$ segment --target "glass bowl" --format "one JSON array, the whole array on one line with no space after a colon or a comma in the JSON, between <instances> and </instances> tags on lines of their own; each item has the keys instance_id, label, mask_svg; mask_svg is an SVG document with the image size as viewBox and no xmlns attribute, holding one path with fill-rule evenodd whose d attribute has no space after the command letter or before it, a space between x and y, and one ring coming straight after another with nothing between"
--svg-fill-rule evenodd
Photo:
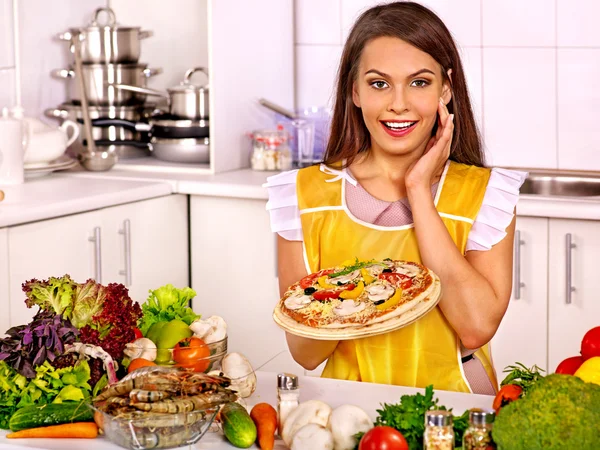
<instances>
[{"instance_id":1,"label":"glass bowl","mask_svg":"<svg viewBox=\"0 0 600 450\"><path fill-rule=\"evenodd\" d=\"M150 416L146 413L131 413L127 416L120 417L108 414L90 405L95 412L94 419L106 438L116 444L124 448L135 450L174 448L194 444L199 441L209 429L219 411L219 407L183 413L169 414L158 414Z\"/></svg>"}]
</instances>

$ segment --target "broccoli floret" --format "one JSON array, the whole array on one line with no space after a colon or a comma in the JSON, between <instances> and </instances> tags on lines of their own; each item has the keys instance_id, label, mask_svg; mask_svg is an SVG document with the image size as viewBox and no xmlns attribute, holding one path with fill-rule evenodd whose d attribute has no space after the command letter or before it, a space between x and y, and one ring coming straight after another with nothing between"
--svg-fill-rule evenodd
<instances>
[{"instance_id":1,"label":"broccoli floret","mask_svg":"<svg viewBox=\"0 0 600 450\"><path fill-rule=\"evenodd\" d=\"M600 385L585 382L575 376L556 374L547 376L534 385L525 397L502 408L496 418L492 432L493 438L497 445L498 450L563 450L567 449L590 450L598 450L600 443Z\"/></svg>"}]
</instances>

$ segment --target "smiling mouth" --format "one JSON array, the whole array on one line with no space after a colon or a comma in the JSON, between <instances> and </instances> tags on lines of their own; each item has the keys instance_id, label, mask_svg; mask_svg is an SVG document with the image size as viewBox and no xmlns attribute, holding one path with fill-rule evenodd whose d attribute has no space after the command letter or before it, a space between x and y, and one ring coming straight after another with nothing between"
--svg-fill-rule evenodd
<instances>
[{"instance_id":1,"label":"smiling mouth","mask_svg":"<svg viewBox=\"0 0 600 450\"><path fill-rule=\"evenodd\" d=\"M409 121L397 122L381 121L382 125L383 125L387 128L393 131L401 131L406 130L411 127L417 123L417 121Z\"/></svg>"}]
</instances>

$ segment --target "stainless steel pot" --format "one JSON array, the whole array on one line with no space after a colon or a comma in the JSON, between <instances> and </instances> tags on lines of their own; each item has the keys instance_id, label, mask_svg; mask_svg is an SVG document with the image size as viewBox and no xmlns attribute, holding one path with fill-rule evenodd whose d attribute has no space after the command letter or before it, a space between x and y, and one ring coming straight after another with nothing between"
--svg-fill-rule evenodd
<instances>
[{"instance_id":1,"label":"stainless steel pot","mask_svg":"<svg viewBox=\"0 0 600 450\"><path fill-rule=\"evenodd\" d=\"M190 80L192 75L198 72L203 72L208 78L208 73L206 68L198 67L189 70L185 72L184 80L180 85L167 89L167 93L151 89L141 88L134 85L123 83L115 83L113 87L126 91L149 95L165 97L169 99L169 111L171 115L186 119L199 120L205 120L209 118L209 90L208 85L202 86L192 84Z\"/></svg>"},{"instance_id":2,"label":"stainless steel pot","mask_svg":"<svg viewBox=\"0 0 600 450\"><path fill-rule=\"evenodd\" d=\"M145 88L149 77L162 73L162 68L148 68L146 64L87 64L82 66L82 72L85 82L87 98L90 105L98 106L115 106L138 105L143 104L146 98L145 94L118 89L113 86L117 82ZM51 72L53 77L73 80L76 75L73 69L57 69ZM75 103L80 103L80 98L76 83L70 82L69 87L70 100Z\"/></svg>"},{"instance_id":3,"label":"stainless steel pot","mask_svg":"<svg viewBox=\"0 0 600 450\"><path fill-rule=\"evenodd\" d=\"M152 155L158 159L171 162L185 163L206 164L210 162L210 153L209 138L197 138L174 139L153 137L150 142Z\"/></svg>"},{"instance_id":4,"label":"stainless steel pot","mask_svg":"<svg viewBox=\"0 0 600 450\"><path fill-rule=\"evenodd\" d=\"M135 63L139 61L141 50L140 41L153 35L152 31L141 31L139 27L125 27L117 24L115 14L112 9L106 7L96 9L92 22L87 27L73 28L68 31L57 36L60 40L69 41L74 34L80 34L82 60L83 64L98 63ZM108 22L104 24L99 24L99 17L104 11L108 16Z\"/></svg>"}]
</instances>

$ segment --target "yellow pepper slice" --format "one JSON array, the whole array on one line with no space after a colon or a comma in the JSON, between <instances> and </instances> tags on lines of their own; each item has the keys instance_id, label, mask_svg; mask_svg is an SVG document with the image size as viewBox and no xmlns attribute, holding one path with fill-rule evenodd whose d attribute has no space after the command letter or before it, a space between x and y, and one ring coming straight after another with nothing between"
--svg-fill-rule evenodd
<instances>
[{"instance_id":1,"label":"yellow pepper slice","mask_svg":"<svg viewBox=\"0 0 600 450\"><path fill-rule=\"evenodd\" d=\"M372 276L371 276L365 268L361 268L360 271L366 285L370 284L376 279Z\"/></svg>"},{"instance_id":2,"label":"yellow pepper slice","mask_svg":"<svg viewBox=\"0 0 600 450\"><path fill-rule=\"evenodd\" d=\"M364 283L362 281L357 284L355 288L351 290L346 290L342 292L341 293L339 297L339 298L346 299L355 299L359 297L362 293L364 291L364 287L365 287Z\"/></svg>"},{"instance_id":3,"label":"yellow pepper slice","mask_svg":"<svg viewBox=\"0 0 600 450\"><path fill-rule=\"evenodd\" d=\"M396 288L395 292L388 300L381 304L374 306L379 310L384 310L394 306L399 303L403 292L401 288Z\"/></svg>"},{"instance_id":4,"label":"yellow pepper slice","mask_svg":"<svg viewBox=\"0 0 600 450\"><path fill-rule=\"evenodd\" d=\"M329 279L327 275L325 275L318 278L318 285L325 289L336 289L338 286L328 283L328 279Z\"/></svg>"}]
</instances>

